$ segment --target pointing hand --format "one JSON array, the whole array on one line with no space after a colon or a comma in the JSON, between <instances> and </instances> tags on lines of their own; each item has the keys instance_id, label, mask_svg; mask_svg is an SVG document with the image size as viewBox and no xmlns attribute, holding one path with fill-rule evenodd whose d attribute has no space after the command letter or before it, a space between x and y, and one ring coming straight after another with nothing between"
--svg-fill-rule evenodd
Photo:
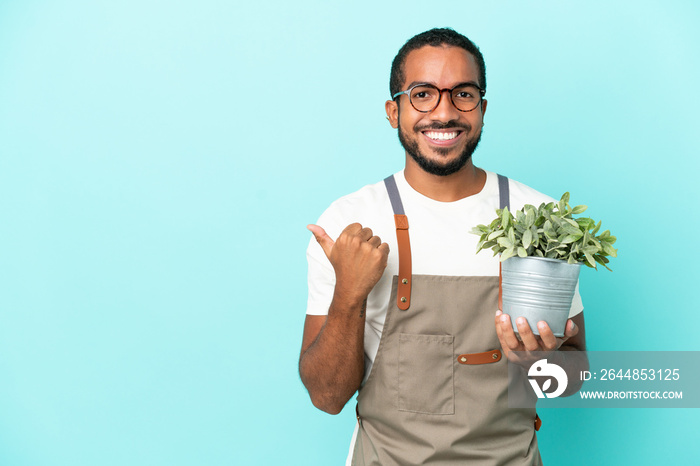
<instances>
[{"instance_id":1,"label":"pointing hand","mask_svg":"<svg viewBox=\"0 0 700 466\"><path fill-rule=\"evenodd\" d=\"M308 225L307 227L314 235L336 272L336 293L341 292L347 299L365 299L381 277L387 264L389 248L378 236L374 236L371 229L362 227L359 223L354 223L347 226L335 242L319 225Z\"/></svg>"}]
</instances>

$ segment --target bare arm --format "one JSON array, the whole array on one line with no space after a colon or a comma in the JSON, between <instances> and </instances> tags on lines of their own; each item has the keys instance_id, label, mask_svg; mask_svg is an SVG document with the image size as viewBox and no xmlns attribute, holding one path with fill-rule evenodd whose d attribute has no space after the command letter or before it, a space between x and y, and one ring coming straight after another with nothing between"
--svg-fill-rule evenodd
<instances>
[{"instance_id":1,"label":"bare arm","mask_svg":"<svg viewBox=\"0 0 700 466\"><path fill-rule=\"evenodd\" d=\"M364 318L360 317L359 309L348 313L335 309L332 305L328 316L307 316L304 327L304 334L299 367L301 378L308 391L314 406L331 414L338 414L347 402L359 388L364 374Z\"/></svg>"},{"instance_id":2,"label":"bare arm","mask_svg":"<svg viewBox=\"0 0 700 466\"><path fill-rule=\"evenodd\" d=\"M307 389L314 405L320 409L331 414L338 414L360 386L364 373L364 331L366 300L369 293L380 278L386 266L388 254L388 245L372 234L371 230L358 224L350 224L334 242L321 227L313 225L309 227L333 266L336 274L336 285L328 316L306 316L299 366L302 381Z\"/></svg>"}]
</instances>

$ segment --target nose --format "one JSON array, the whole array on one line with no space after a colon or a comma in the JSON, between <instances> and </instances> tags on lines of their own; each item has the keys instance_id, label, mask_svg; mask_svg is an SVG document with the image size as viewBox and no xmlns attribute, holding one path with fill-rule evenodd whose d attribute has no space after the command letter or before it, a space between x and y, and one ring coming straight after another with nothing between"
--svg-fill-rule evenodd
<instances>
[{"instance_id":1,"label":"nose","mask_svg":"<svg viewBox=\"0 0 700 466\"><path fill-rule=\"evenodd\" d=\"M450 90L445 89L440 92L441 97L436 108L431 112L431 116L433 119L445 122L451 121L459 118L460 111L453 105L451 98Z\"/></svg>"}]
</instances>

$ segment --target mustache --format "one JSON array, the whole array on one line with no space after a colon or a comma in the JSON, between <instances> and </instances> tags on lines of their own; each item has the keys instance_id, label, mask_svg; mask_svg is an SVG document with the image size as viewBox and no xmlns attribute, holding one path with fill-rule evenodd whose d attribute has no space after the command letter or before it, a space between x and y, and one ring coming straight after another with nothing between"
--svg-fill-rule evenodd
<instances>
[{"instance_id":1,"label":"mustache","mask_svg":"<svg viewBox=\"0 0 700 466\"><path fill-rule=\"evenodd\" d=\"M467 124L452 122L441 123L440 121L431 123L419 126L415 126L414 129L417 132L429 130L449 130L453 129L458 130L462 130L468 133L472 128Z\"/></svg>"}]
</instances>

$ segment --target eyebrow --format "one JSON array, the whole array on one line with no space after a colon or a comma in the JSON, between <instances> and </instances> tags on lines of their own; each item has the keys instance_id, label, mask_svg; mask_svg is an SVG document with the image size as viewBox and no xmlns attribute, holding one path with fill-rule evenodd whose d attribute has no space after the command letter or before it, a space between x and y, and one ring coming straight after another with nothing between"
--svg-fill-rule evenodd
<instances>
[{"instance_id":1,"label":"eyebrow","mask_svg":"<svg viewBox=\"0 0 700 466\"><path fill-rule=\"evenodd\" d=\"M429 84L439 88L439 87L436 83L424 81L413 81L405 88L408 89L418 85ZM481 88L480 87L477 83L472 81L467 81L469 82L464 82L456 84L454 87L465 86L473 86L477 88Z\"/></svg>"}]
</instances>

